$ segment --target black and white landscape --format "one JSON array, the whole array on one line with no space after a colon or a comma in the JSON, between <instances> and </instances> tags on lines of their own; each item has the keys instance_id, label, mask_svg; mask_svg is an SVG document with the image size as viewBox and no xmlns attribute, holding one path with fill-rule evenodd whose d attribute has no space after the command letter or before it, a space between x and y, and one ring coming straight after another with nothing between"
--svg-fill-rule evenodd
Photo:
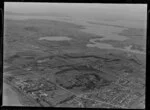
<instances>
[{"instance_id":1,"label":"black and white landscape","mask_svg":"<svg viewBox=\"0 0 150 110\"><path fill-rule=\"evenodd\" d=\"M146 28L147 6L144 4L108 4L68 3L18 3L5 2L4 25L4 50L3 97L3 106L26 106L49 107L94 108L125 108L129 109L133 108L136 109L145 108L145 85L146 51Z\"/></svg>"}]
</instances>

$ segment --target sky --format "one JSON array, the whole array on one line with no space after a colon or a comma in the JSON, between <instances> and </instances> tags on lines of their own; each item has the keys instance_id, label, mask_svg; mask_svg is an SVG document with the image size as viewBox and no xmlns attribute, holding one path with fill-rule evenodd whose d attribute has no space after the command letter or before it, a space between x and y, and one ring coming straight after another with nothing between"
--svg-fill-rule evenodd
<instances>
[{"instance_id":1,"label":"sky","mask_svg":"<svg viewBox=\"0 0 150 110\"><path fill-rule=\"evenodd\" d=\"M145 4L111 4L93 3L39 3L32 3L12 2L5 2L4 6L4 10L7 11L19 13L58 13L71 16L87 17L103 18L103 17L115 19L130 19L145 20L147 16L147 5Z\"/></svg>"}]
</instances>

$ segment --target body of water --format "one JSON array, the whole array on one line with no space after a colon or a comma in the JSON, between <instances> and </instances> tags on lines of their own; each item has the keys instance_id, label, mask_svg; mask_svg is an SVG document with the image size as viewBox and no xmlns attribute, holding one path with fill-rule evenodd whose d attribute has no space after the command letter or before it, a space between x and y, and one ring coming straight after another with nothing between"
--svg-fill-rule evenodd
<instances>
[{"instance_id":1,"label":"body of water","mask_svg":"<svg viewBox=\"0 0 150 110\"><path fill-rule=\"evenodd\" d=\"M141 51L135 50L133 50L131 49L132 45L125 47L124 49L120 48L114 47L111 45L110 44L97 42L97 41L102 39L99 38L95 38L97 39L90 39L89 42L92 42L86 45L88 47L96 47L102 49L114 49L123 51L136 53L139 54L146 54L146 53Z\"/></svg>"},{"instance_id":2,"label":"body of water","mask_svg":"<svg viewBox=\"0 0 150 110\"><path fill-rule=\"evenodd\" d=\"M96 39L90 39L90 42L93 44L87 44L87 47L97 47L103 49L114 49L114 47L113 46L109 44L96 42L98 40Z\"/></svg>"},{"instance_id":3,"label":"body of water","mask_svg":"<svg viewBox=\"0 0 150 110\"><path fill-rule=\"evenodd\" d=\"M64 36L52 36L48 37L40 37L39 40L43 40L56 41L60 41L67 40L71 40L71 38Z\"/></svg>"},{"instance_id":4,"label":"body of water","mask_svg":"<svg viewBox=\"0 0 150 110\"><path fill-rule=\"evenodd\" d=\"M8 84L4 83L3 84L3 106L24 106L20 103L19 98L16 92L12 89L11 88Z\"/></svg>"},{"instance_id":5,"label":"body of water","mask_svg":"<svg viewBox=\"0 0 150 110\"><path fill-rule=\"evenodd\" d=\"M115 27L111 26L107 26L101 25L91 24L86 22L85 24L84 22L85 29L82 29L83 32L90 33L100 36L102 36L104 37L100 40L112 40L123 41L129 39L125 36L122 36L117 34L121 32L125 29L123 28Z\"/></svg>"}]
</instances>

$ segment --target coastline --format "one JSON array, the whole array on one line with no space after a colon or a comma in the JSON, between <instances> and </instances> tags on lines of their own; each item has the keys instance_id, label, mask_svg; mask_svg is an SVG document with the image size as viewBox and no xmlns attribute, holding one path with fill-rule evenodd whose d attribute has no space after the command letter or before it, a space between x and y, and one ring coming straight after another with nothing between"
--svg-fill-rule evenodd
<instances>
[{"instance_id":1,"label":"coastline","mask_svg":"<svg viewBox=\"0 0 150 110\"><path fill-rule=\"evenodd\" d=\"M27 96L23 93L21 91L17 90L17 88L11 86L13 85L6 83L8 82L3 82L3 106L31 106L29 105L36 106L41 106L32 99ZM6 94L6 92L7 90L5 89L9 89L10 90L9 94ZM13 94L10 93L11 91L12 93Z\"/></svg>"},{"instance_id":2,"label":"coastline","mask_svg":"<svg viewBox=\"0 0 150 110\"><path fill-rule=\"evenodd\" d=\"M20 102L18 94L17 95L16 91L13 90L11 86L10 88L10 84L9 86L8 84L4 82L3 85L3 106L23 106Z\"/></svg>"}]
</instances>

